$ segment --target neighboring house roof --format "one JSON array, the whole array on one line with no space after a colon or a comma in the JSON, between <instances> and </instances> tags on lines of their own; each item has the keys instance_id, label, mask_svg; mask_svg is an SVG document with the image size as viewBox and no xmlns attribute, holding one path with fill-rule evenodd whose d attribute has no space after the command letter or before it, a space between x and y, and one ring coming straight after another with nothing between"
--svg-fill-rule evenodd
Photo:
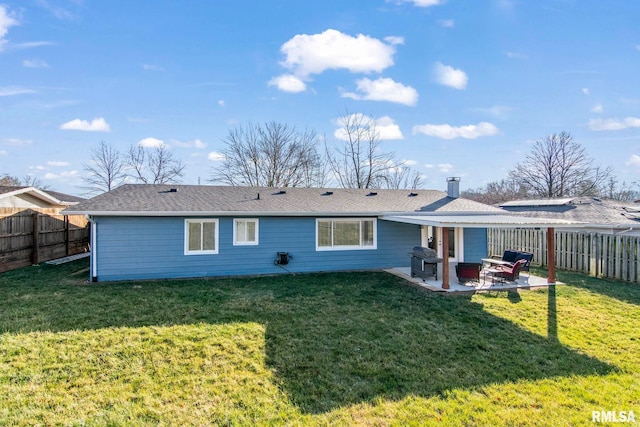
<instances>
[{"instance_id":1,"label":"neighboring house roof","mask_svg":"<svg viewBox=\"0 0 640 427\"><path fill-rule=\"evenodd\" d=\"M33 197L46 203L53 206L70 206L86 199L58 192L46 190L41 190L34 187L26 186L0 186L0 199L7 199L11 197L15 197L28 196Z\"/></svg>"},{"instance_id":2,"label":"neighboring house roof","mask_svg":"<svg viewBox=\"0 0 640 427\"><path fill-rule=\"evenodd\" d=\"M447 213L464 212L470 214L496 214L505 213L501 209L466 199L448 197L445 192L434 190L339 189L313 188L286 188L282 189L232 186L162 185L126 184L116 189L80 203L65 210L64 213L75 213L112 216L154 216L255 214L266 215L358 215L392 213L414 213L427 212Z\"/></svg>"},{"instance_id":3,"label":"neighboring house roof","mask_svg":"<svg viewBox=\"0 0 640 427\"><path fill-rule=\"evenodd\" d=\"M529 218L552 218L583 222L590 227L605 228L636 228L640 229L640 206L634 203L587 197L542 200L523 200L504 203L499 206L513 214L525 216Z\"/></svg>"}]
</instances>

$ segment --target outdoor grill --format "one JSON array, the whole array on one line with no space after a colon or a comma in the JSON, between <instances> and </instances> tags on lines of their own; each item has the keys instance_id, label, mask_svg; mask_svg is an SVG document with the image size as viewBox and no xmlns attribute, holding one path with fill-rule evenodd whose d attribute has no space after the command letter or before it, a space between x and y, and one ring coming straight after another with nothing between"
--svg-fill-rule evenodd
<instances>
[{"instance_id":1,"label":"outdoor grill","mask_svg":"<svg viewBox=\"0 0 640 427\"><path fill-rule=\"evenodd\" d=\"M437 267L438 263L442 262L442 259L437 257L437 253L432 249L426 247L416 246L411 253L411 277L421 277L423 281L429 276L434 276L437 281Z\"/></svg>"}]
</instances>

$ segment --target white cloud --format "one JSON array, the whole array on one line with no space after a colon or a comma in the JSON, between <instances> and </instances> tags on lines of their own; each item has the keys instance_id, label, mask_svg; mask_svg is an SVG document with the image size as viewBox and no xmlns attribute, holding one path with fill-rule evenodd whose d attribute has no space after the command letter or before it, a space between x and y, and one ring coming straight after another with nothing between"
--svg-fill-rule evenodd
<instances>
[{"instance_id":1,"label":"white cloud","mask_svg":"<svg viewBox=\"0 0 640 427\"><path fill-rule=\"evenodd\" d=\"M507 118L508 114L512 109L511 107L500 105L496 105L491 107L485 108L478 108L477 111L487 114L499 119L503 119Z\"/></svg>"},{"instance_id":2,"label":"white cloud","mask_svg":"<svg viewBox=\"0 0 640 427\"><path fill-rule=\"evenodd\" d=\"M417 161L413 160L405 160L403 161L404 165L411 167L409 166L413 166L417 165Z\"/></svg>"},{"instance_id":3,"label":"white cloud","mask_svg":"<svg viewBox=\"0 0 640 427\"><path fill-rule=\"evenodd\" d=\"M27 42L11 44L11 49L14 50L21 50L34 48L38 47L55 45L55 43L50 41L35 41L33 42Z\"/></svg>"},{"instance_id":4,"label":"white cloud","mask_svg":"<svg viewBox=\"0 0 640 427\"><path fill-rule=\"evenodd\" d=\"M591 109L592 112L597 113L603 113L604 109L602 104L595 104Z\"/></svg>"},{"instance_id":5,"label":"white cloud","mask_svg":"<svg viewBox=\"0 0 640 427\"><path fill-rule=\"evenodd\" d=\"M399 4L408 3L412 3L414 6L419 7L430 7L439 5L444 4L446 0L395 0L395 3ZM386 0L389 1L394 1L392 0Z\"/></svg>"},{"instance_id":6,"label":"white cloud","mask_svg":"<svg viewBox=\"0 0 640 427\"><path fill-rule=\"evenodd\" d=\"M61 125L59 129L68 130L74 130L96 132L110 132L110 127L104 118L95 118L90 122L85 120L77 119L72 120Z\"/></svg>"},{"instance_id":7,"label":"white cloud","mask_svg":"<svg viewBox=\"0 0 640 427\"><path fill-rule=\"evenodd\" d=\"M9 153L5 150L0 150L0 156L4 156L8 154Z\"/></svg>"},{"instance_id":8,"label":"white cloud","mask_svg":"<svg viewBox=\"0 0 640 427\"><path fill-rule=\"evenodd\" d=\"M221 100L223 99L219 100L217 101L219 102L217 102L220 107L225 107L226 105L225 100Z\"/></svg>"},{"instance_id":9,"label":"white cloud","mask_svg":"<svg viewBox=\"0 0 640 427\"><path fill-rule=\"evenodd\" d=\"M406 86L389 78L380 78L375 80L371 80L367 78L357 80L357 89L360 93L348 92L341 94L344 97L361 100L387 101L412 106L416 105L418 98L418 94L416 90L410 86Z\"/></svg>"},{"instance_id":10,"label":"white cloud","mask_svg":"<svg viewBox=\"0 0 640 427\"><path fill-rule=\"evenodd\" d=\"M630 166L640 168L640 156L635 154L633 154L626 163L627 166Z\"/></svg>"},{"instance_id":11,"label":"white cloud","mask_svg":"<svg viewBox=\"0 0 640 427\"><path fill-rule=\"evenodd\" d=\"M56 167L63 167L70 166L70 164L69 162L61 161L47 161L47 165L49 166Z\"/></svg>"},{"instance_id":12,"label":"white cloud","mask_svg":"<svg viewBox=\"0 0 640 427\"><path fill-rule=\"evenodd\" d=\"M361 123L365 125L371 123L375 124L375 131L377 132L379 140L398 140L405 139L399 127L392 118L388 116L384 116L377 119L374 119L361 113L357 113L350 115L348 121L354 123ZM334 135L337 139L347 141L348 137L344 127L339 127L334 131ZM335 122L339 122L343 119L339 119Z\"/></svg>"},{"instance_id":13,"label":"white cloud","mask_svg":"<svg viewBox=\"0 0 640 427\"><path fill-rule=\"evenodd\" d=\"M43 177L44 179L53 180L67 180L67 179L76 177L78 175L78 171L77 170L73 170L71 171L67 171L57 174L49 172L44 175Z\"/></svg>"},{"instance_id":14,"label":"white cloud","mask_svg":"<svg viewBox=\"0 0 640 427\"><path fill-rule=\"evenodd\" d=\"M528 56L527 55L520 52L507 51L506 54L508 58L513 59L519 59L524 60L528 59Z\"/></svg>"},{"instance_id":15,"label":"white cloud","mask_svg":"<svg viewBox=\"0 0 640 427\"><path fill-rule=\"evenodd\" d=\"M428 169L431 169L435 167L435 165L431 164L425 164L424 167Z\"/></svg>"},{"instance_id":16,"label":"white cloud","mask_svg":"<svg viewBox=\"0 0 640 427\"><path fill-rule=\"evenodd\" d=\"M49 66L47 62L43 60L37 59L34 59L30 60L23 60L22 63L23 67L28 68L48 68Z\"/></svg>"},{"instance_id":17,"label":"white cloud","mask_svg":"<svg viewBox=\"0 0 640 427\"><path fill-rule=\"evenodd\" d=\"M590 130L596 131L619 130L630 128L635 128L640 127L640 118L632 117L628 117L624 119L610 118L612 119L590 119L587 125Z\"/></svg>"},{"instance_id":18,"label":"white cloud","mask_svg":"<svg viewBox=\"0 0 640 427\"><path fill-rule=\"evenodd\" d=\"M0 51L2 51L4 46L7 42L5 38L8 32L10 27L14 26L19 25L19 22L11 16L11 14L7 11L6 6L0 5Z\"/></svg>"},{"instance_id":19,"label":"white cloud","mask_svg":"<svg viewBox=\"0 0 640 427\"><path fill-rule=\"evenodd\" d=\"M0 97L7 96L11 96L36 93L36 91L32 89L20 86L3 86L5 87L0 87Z\"/></svg>"},{"instance_id":20,"label":"white cloud","mask_svg":"<svg viewBox=\"0 0 640 427\"><path fill-rule=\"evenodd\" d=\"M141 139L138 143L139 147L150 148L160 148L165 146L165 142L161 140L156 138L150 137L146 137L148 138Z\"/></svg>"},{"instance_id":21,"label":"white cloud","mask_svg":"<svg viewBox=\"0 0 640 427\"><path fill-rule=\"evenodd\" d=\"M590 92L589 88L582 88L582 90L583 94L588 95L590 94Z\"/></svg>"},{"instance_id":22,"label":"white cloud","mask_svg":"<svg viewBox=\"0 0 640 427\"><path fill-rule=\"evenodd\" d=\"M203 141L199 139L194 139L196 140L185 141L171 140L171 143L174 144L179 147L186 148L192 148L203 149L207 146Z\"/></svg>"},{"instance_id":23,"label":"white cloud","mask_svg":"<svg viewBox=\"0 0 640 427\"><path fill-rule=\"evenodd\" d=\"M443 19L438 22L441 27L446 28L454 28L455 26L455 21L452 19Z\"/></svg>"},{"instance_id":24,"label":"white cloud","mask_svg":"<svg viewBox=\"0 0 640 427\"><path fill-rule=\"evenodd\" d=\"M479 137L495 135L499 133L499 129L493 124L486 122L480 122L479 124L456 127L447 124L437 125L431 124L419 125L413 126L413 134L419 133L444 139L452 139L457 138L474 139Z\"/></svg>"},{"instance_id":25,"label":"white cloud","mask_svg":"<svg viewBox=\"0 0 640 427\"><path fill-rule=\"evenodd\" d=\"M212 151L207 156L208 159L212 161L223 161L225 158L224 154L218 152Z\"/></svg>"},{"instance_id":26,"label":"white cloud","mask_svg":"<svg viewBox=\"0 0 640 427\"><path fill-rule=\"evenodd\" d=\"M446 173L450 172L453 168L453 165L448 163L442 163L437 165L437 168L438 166L440 172Z\"/></svg>"},{"instance_id":27,"label":"white cloud","mask_svg":"<svg viewBox=\"0 0 640 427\"><path fill-rule=\"evenodd\" d=\"M147 71L164 71L164 69L160 66L153 64L142 64L142 68Z\"/></svg>"},{"instance_id":28,"label":"white cloud","mask_svg":"<svg viewBox=\"0 0 640 427\"><path fill-rule=\"evenodd\" d=\"M29 145L33 143L33 141L28 139L8 138L6 140L6 144L16 146Z\"/></svg>"},{"instance_id":29,"label":"white cloud","mask_svg":"<svg viewBox=\"0 0 640 427\"><path fill-rule=\"evenodd\" d=\"M322 33L313 35L301 34L295 36L281 46L281 52L287 57L280 64L290 70L302 80L313 74L319 74L330 69L345 69L351 72L369 73L382 71L394 63L393 57L395 53L394 45L401 39L393 37L389 44L375 38L361 34L354 37L333 29L328 29Z\"/></svg>"},{"instance_id":30,"label":"white cloud","mask_svg":"<svg viewBox=\"0 0 640 427\"><path fill-rule=\"evenodd\" d=\"M433 70L434 74L434 78L437 83L457 89L461 90L466 88L468 78L465 72L459 69L456 69L450 66L445 65L439 62L437 62L434 66Z\"/></svg>"},{"instance_id":31,"label":"white cloud","mask_svg":"<svg viewBox=\"0 0 640 427\"><path fill-rule=\"evenodd\" d=\"M388 36L384 38L385 41L392 45L397 45L404 44L405 40L404 37L400 36Z\"/></svg>"},{"instance_id":32,"label":"white cloud","mask_svg":"<svg viewBox=\"0 0 640 427\"><path fill-rule=\"evenodd\" d=\"M294 75L290 74L285 74L273 78L268 82L268 86L276 86L280 90L285 92L294 93L304 92L306 89L306 85L304 81Z\"/></svg>"}]
</instances>

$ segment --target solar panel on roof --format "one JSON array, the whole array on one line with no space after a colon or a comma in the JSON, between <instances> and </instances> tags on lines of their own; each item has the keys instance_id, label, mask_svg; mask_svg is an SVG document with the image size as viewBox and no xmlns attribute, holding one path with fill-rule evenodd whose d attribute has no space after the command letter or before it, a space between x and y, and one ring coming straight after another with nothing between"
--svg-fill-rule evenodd
<instances>
[{"instance_id":1,"label":"solar panel on roof","mask_svg":"<svg viewBox=\"0 0 640 427\"><path fill-rule=\"evenodd\" d=\"M500 207L531 207L554 206L559 206L566 205L571 203L573 199L569 198L562 199L551 199L529 200L519 200L506 202L500 205Z\"/></svg>"}]
</instances>

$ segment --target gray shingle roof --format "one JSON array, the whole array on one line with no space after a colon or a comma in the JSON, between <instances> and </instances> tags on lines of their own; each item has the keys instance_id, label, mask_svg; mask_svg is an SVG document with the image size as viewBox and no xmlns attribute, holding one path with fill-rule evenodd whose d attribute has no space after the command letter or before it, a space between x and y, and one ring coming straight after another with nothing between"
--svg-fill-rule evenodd
<instances>
[{"instance_id":1,"label":"gray shingle roof","mask_svg":"<svg viewBox=\"0 0 640 427\"><path fill-rule=\"evenodd\" d=\"M576 197L565 203L557 205L545 206L530 202L527 206L527 201L522 201L516 204L512 203L500 205L504 209L513 214L521 215L534 218L539 217L577 221L588 223L592 225L616 226L633 225L640 225L640 219L636 218L637 213L633 213L640 208L639 204L602 199L598 199L586 197Z\"/></svg>"},{"instance_id":2,"label":"gray shingle roof","mask_svg":"<svg viewBox=\"0 0 640 427\"><path fill-rule=\"evenodd\" d=\"M214 186L163 185L127 184L111 191L82 202L65 210L68 214L119 215L162 215L223 214L270 215L367 214L423 212L505 213L501 209L462 198L449 198L445 192L434 190L398 190L287 188L281 190L270 188Z\"/></svg>"}]
</instances>

